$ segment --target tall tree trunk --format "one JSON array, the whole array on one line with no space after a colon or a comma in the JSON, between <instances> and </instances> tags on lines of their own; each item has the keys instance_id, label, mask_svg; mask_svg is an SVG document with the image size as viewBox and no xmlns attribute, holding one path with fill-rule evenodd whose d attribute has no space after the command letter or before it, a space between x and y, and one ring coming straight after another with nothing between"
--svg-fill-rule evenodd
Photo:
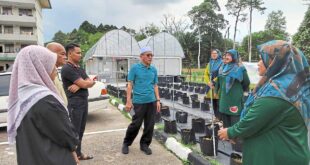
<instances>
[{"instance_id":1,"label":"tall tree trunk","mask_svg":"<svg viewBox=\"0 0 310 165\"><path fill-rule=\"evenodd\" d=\"M236 34L238 22L241 10L241 8L240 8L237 14L235 22L234 36L234 40L233 49L235 49L236 45L235 47L236 43L235 41L236 39Z\"/></svg>"},{"instance_id":2,"label":"tall tree trunk","mask_svg":"<svg viewBox=\"0 0 310 165\"><path fill-rule=\"evenodd\" d=\"M252 54L252 38L251 34L252 26L252 19L253 5L252 7L253 3L252 5L252 0L249 2L251 3L250 6L250 20L249 35L249 49L248 47L249 55L249 62L251 62Z\"/></svg>"},{"instance_id":3,"label":"tall tree trunk","mask_svg":"<svg viewBox=\"0 0 310 165\"><path fill-rule=\"evenodd\" d=\"M200 50L201 52L200 48L201 50L200 46L200 42L199 40L199 44L198 47L199 45L198 56L198 69L200 69Z\"/></svg>"},{"instance_id":4,"label":"tall tree trunk","mask_svg":"<svg viewBox=\"0 0 310 165\"><path fill-rule=\"evenodd\" d=\"M234 39L234 44L233 49L236 49L236 38L237 30L238 22L240 14L241 8L240 8L236 17L235 26Z\"/></svg>"}]
</instances>

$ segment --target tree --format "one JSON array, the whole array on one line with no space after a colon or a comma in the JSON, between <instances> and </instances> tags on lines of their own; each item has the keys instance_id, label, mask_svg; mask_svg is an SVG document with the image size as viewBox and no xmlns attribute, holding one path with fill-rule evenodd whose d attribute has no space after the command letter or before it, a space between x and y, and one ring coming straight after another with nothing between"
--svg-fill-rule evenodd
<instances>
[{"instance_id":1,"label":"tree","mask_svg":"<svg viewBox=\"0 0 310 165\"><path fill-rule=\"evenodd\" d=\"M286 29L286 20L284 15L283 17L283 12L280 10L276 11L272 11L268 16L268 18L265 25L265 30L268 30L276 32L282 31L282 32L284 31L285 33Z\"/></svg>"},{"instance_id":2,"label":"tree","mask_svg":"<svg viewBox=\"0 0 310 165\"><path fill-rule=\"evenodd\" d=\"M154 35L160 32L160 28L154 24L152 23L150 24L149 24L142 28L140 28L139 32L135 34L135 39L138 41L140 41L146 38Z\"/></svg>"},{"instance_id":3,"label":"tree","mask_svg":"<svg viewBox=\"0 0 310 165\"><path fill-rule=\"evenodd\" d=\"M234 39L233 37L233 40L234 44L233 48L235 49L236 36L238 23L240 20L240 22L244 22L246 19L247 14L245 13L244 12L247 6L247 1L245 0L228 0L226 5L224 6L227 8L228 12L228 14L234 16L235 18Z\"/></svg>"},{"instance_id":4,"label":"tree","mask_svg":"<svg viewBox=\"0 0 310 165\"><path fill-rule=\"evenodd\" d=\"M249 39L248 43L249 55L249 62L251 62L252 42L252 17L253 9L255 9L259 11L260 11L261 14L263 14L265 9L267 8L261 6L265 3L261 0L248 0L247 6L248 4L250 12L249 22L250 26L249 24L249 36L248 40Z\"/></svg>"},{"instance_id":5,"label":"tree","mask_svg":"<svg viewBox=\"0 0 310 165\"><path fill-rule=\"evenodd\" d=\"M264 43L271 40L284 40L286 39L286 35L279 33L274 33L273 31L269 30L265 30L263 31L255 32L251 34L252 38L252 42L255 47L251 50L252 58L253 61L257 61L259 60L258 51L256 47L256 46ZM249 43L248 37L250 36L245 36L243 39L239 52L241 55L243 60L244 59L248 59L248 53L246 53L251 51L249 50L248 49L248 41Z\"/></svg>"},{"instance_id":6,"label":"tree","mask_svg":"<svg viewBox=\"0 0 310 165\"><path fill-rule=\"evenodd\" d=\"M63 45L67 44L68 40L68 36L66 34L59 30L59 31L55 33L53 38L51 39L55 42L57 42Z\"/></svg>"},{"instance_id":7,"label":"tree","mask_svg":"<svg viewBox=\"0 0 310 165\"><path fill-rule=\"evenodd\" d=\"M95 25L91 24L87 21L85 21L80 25L79 30L83 30L88 33L92 33L93 34L97 32L97 29Z\"/></svg>"},{"instance_id":8,"label":"tree","mask_svg":"<svg viewBox=\"0 0 310 165\"><path fill-rule=\"evenodd\" d=\"M176 17L172 15L168 14L163 15L164 19L161 22L162 26L163 24L163 29L167 32L173 35L177 38L178 38L180 33L184 33L185 31L189 29L189 23L187 23L185 19L181 18L182 19L176 19Z\"/></svg>"},{"instance_id":9,"label":"tree","mask_svg":"<svg viewBox=\"0 0 310 165\"><path fill-rule=\"evenodd\" d=\"M132 35L135 35L136 33L134 29L127 28L126 26L122 26L120 29L125 31Z\"/></svg>"},{"instance_id":10,"label":"tree","mask_svg":"<svg viewBox=\"0 0 310 165\"><path fill-rule=\"evenodd\" d=\"M293 43L294 43L296 47L300 48L304 53L308 59L309 61L310 57L310 6L309 6L307 11L304 17L303 21L300 26L297 33L293 36Z\"/></svg>"},{"instance_id":11,"label":"tree","mask_svg":"<svg viewBox=\"0 0 310 165\"><path fill-rule=\"evenodd\" d=\"M202 54L209 55L210 50L214 47L219 47L218 43L222 43L223 41L222 35L220 31L219 30L223 29L226 27L227 21L225 20L223 15L221 14L216 13L215 11L220 11L220 8L218 4L217 0L205 0L198 6L194 6L188 13L188 14L191 19L193 23L191 26L192 29L194 29L194 34L199 35L201 39L198 39L198 43L200 40L202 44ZM197 63L199 69L200 67L200 53L198 53L197 59ZM191 53L194 55L195 57L195 53ZM202 57L206 60L207 58ZM205 62L207 61L202 61Z\"/></svg>"},{"instance_id":12,"label":"tree","mask_svg":"<svg viewBox=\"0 0 310 165\"><path fill-rule=\"evenodd\" d=\"M198 44L192 44L195 43L196 37L195 39L195 34L192 32L183 32L185 33L180 33L180 37L179 41L184 51L185 55L185 59L183 59L184 63L182 63L183 65L183 67L188 67L188 68L192 67L193 64L195 64L195 61L192 56L193 52L196 52L198 48Z\"/></svg>"},{"instance_id":13,"label":"tree","mask_svg":"<svg viewBox=\"0 0 310 165\"><path fill-rule=\"evenodd\" d=\"M102 23L98 25L97 30L98 32L105 33L111 30L118 29L116 26L112 25L103 25Z\"/></svg>"}]
</instances>

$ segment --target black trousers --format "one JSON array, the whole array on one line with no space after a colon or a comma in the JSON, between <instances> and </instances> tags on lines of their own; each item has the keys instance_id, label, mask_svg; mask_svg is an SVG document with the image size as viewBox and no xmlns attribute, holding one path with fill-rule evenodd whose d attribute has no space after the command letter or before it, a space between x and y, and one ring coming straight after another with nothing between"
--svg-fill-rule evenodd
<instances>
[{"instance_id":1,"label":"black trousers","mask_svg":"<svg viewBox=\"0 0 310 165\"><path fill-rule=\"evenodd\" d=\"M232 126L240 120L240 116L238 115L229 115L222 113L221 115L223 123L223 127L226 128L230 127Z\"/></svg>"},{"instance_id":2,"label":"black trousers","mask_svg":"<svg viewBox=\"0 0 310 165\"><path fill-rule=\"evenodd\" d=\"M212 99L213 104L214 114L217 119L222 120L222 117L220 112L219 111L219 100L217 99Z\"/></svg>"},{"instance_id":3,"label":"black trousers","mask_svg":"<svg viewBox=\"0 0 310 165\"><path fill-rule=\"evenodd\" d=\"M75 128L76 132L79 136L79 142L76 152L79 157L81 154L81 145L83 136L85 129L87 119L88 111L88 101L87 97L70 97L72 98L68 98L68 107L70 114L71 121Z\"/></svg>"},{"instance_id":4,"label":"black trousers","mask_svg":"<svg viewBox=\"0 0 310 165\"><path fill-rule=\"evenodd\" d=\"M152 103L138 104L134 104L134 111L135 113L133 117L132 116L132 121L128 128L126 132L126 135L124 139L124 144L130 146L133 142L138 133L143 121L144 121L144 125L143 134L140 140L140 146L144 146L145 145L149 146L151 144L153 133L155 121L156 106L156 102L150 102Z\"/></svg>"}]
</instances>

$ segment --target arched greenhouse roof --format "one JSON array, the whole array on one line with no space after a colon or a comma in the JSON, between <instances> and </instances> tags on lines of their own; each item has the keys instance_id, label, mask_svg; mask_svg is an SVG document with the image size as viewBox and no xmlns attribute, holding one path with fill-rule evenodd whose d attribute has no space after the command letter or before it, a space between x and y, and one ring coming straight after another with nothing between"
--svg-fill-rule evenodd
<instances>
[{"instance_id":1,"label":"arched greenhouse roof","mask_svg":"<svg viewBox=\"0 0 310 165\"><path fill-rule=\"evenodd\" d=\"M178 57L182 58L186 57L184 55L183 49L181 45L177 39L172 35L168 33L164 32L160 32L162 33L157 33L157 34L151 37L149 37L139 42L140 47L142 47L149 46L153 51L155 57Z\"/></svg>"},{"instance_id":2,"label":"arched greenhouse roof","mask_svg":"<svg viewBox=\"0 0 310 165\"><path fill-rule=\"evenodd\" d=\"M113 30L108 32L102 37L101 37L99 41L89 49L85 55L84 60L85 61L93 57L129 57L138 56L140 52L140 48L138 42L128 33L122 30Z\"/></svg>"}]
</instances>

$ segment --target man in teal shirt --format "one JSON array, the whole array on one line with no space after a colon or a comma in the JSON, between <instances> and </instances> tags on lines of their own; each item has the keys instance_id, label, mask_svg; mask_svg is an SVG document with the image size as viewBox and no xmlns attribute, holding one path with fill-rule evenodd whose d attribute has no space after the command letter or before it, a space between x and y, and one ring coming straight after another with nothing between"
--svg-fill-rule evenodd
<instances>
[{"instance_id":1,"label":"man in teal shirt","mask_svg":"<svg viewBox=\"0 0 310 165\"><path fill-rule=\"evenodd\" d=\"M134 140L138 133L143 121L144 121L144 127L143 134L140 140L140 148L144 153L148 155L153 154L149 146L152 140L153 132L155 121L154 117L156 112L160 112L160 101L157 83L158 83L157 71L155 67L151 65L152 60L153 56L152 50L148 47L141 48L140 59L140 63L133 65L129 72L128 77L127 97L126 110L128 112L133 108L135 115L133 116L131 124L128 127L124 140L122 150L122 154L128 154L129 150L128 146L130 146ZM133 98L130 97L133 96Z\"/></svg>"}]
</instances>

